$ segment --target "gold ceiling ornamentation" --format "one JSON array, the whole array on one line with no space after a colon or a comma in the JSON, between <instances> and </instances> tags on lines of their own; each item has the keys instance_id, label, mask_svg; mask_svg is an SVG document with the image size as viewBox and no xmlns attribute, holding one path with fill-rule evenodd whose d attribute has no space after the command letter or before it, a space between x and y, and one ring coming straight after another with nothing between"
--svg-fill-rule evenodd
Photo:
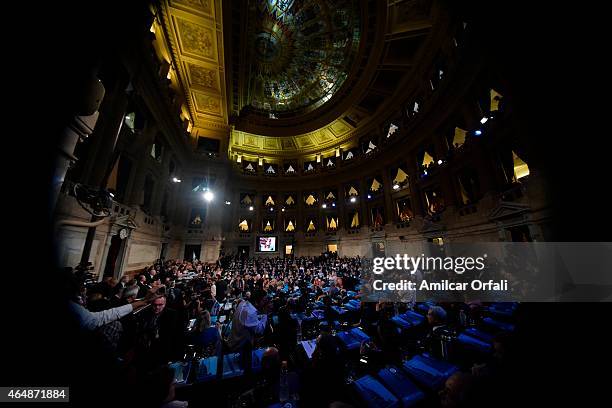
<instances>
[{"instance_id":1,"label":"gold ceiling ornamentation","mask_svg":"<svg viewBox=\"0 0 612 408\"><path fill-rule=\"evenodd\" d=\"M191 135L196 138L204 132L208 137L226 138L229 133L226 97L222 7L220 0L161 0L160 5L160 21L163 28L156 35L156 47L163 51L158 53L159 58L172 66L172 88L184 95L185 104L183 108L182 118L188 118L192 126Z\"/></svg>"},{"instance_id":2,"label":"gold ceiling ornamentation","mask_svg":"<svg viewBox=\"0 0 612 408\"><path fill-rule=\"evenodd\" d=\"M192 92L196 103L196 111L214 115L221 115L221 102L220 98L209 95L204 94L197 92Z\"/></svg>"},{"instance_id":3,"label":"gold ceiling ornamentation","mask_svg":"<svg viewBox=\"0 0 612 408\"><path fill-rule=\"evenodd\" d=\"M295 150L296 148L295 142L294 142L292 138L283 138L281 139L282 149L287 150Z\"/></svg>"},{"instance_id":4,"label":"gold ceiling ornamentation","mask_svg":"<svg viewBox=\"0 0 612 408\"><path fill-rule=\"evenodd\" d=\"M356 146L359 139L381 124L374 122L398 100L401 80L414 72L415 61L420 49L412 44L425 44L434 20L429 0L423 0L418 8L410 2L376 2L376 8L360 9L357 0L346 1L354 6L355 17L354 22L338 3L330 0L309 0L303 3L260 0L248 4L261 8L263 15L282 20L283 26L297 25L296 30L318 39L318 32L333 34L333 48L315 46L308 56L326 63L348 49L348 43L339 41L345 38L356 44L370 44L352 52L356 57L348 69L334 73L338 68L336 63L319 79L325 88L338 85L338 90L320 99L321 114L314 115L318 109L295 116L254 114L252 110L240 111L250 99L240 97L247 89L260 90L258 81L233 84L234 78L251 77L243 68L250 65L233 51L250 47L247 54L253 53L259 63L280 70L271 62L282 56L285 37L272 38L252 29L261 22L254 20L225 36L224 30L233 30L223 22L232 21L235 12L247 12L241 2L223 2L219 0L161 0L159 4L155 47L160 61L171 65L171 88L185 97L180 120L188 118L193 140L202 135L223 140L222 146L233 160L238 156L275 162L279 159L308 159L316 154L326 157L334 154L336 149L348 149ZM287 93L294 88L293 83L277 76L284 87L262 90L275 93L268 97L279 101L293 98ZM372 35L352 23L374 19L379 29ZM291 19L292 15L312 15L324 23L321 27ZM292 106L278 105L270 113L291 113ZM406 42L410 42L411 55L403 59L393 58L406 50ZM342 29L325 30L330 25L340 24ZM228 108L236 119L230 127ZM294 63L298 73L302 76L303 66ZM360 36L346 37L344 29ZM234 93L233 101L228 100L227 90ZM320 8L329 3L338 8ZM337 19L328 21L327 15L335 15ZM353 78L358 71L362 73L361 78ZM224 20L223 15L228 9L230 14ZM271 33L281 35L276 28ZM359 30L348 30L354 26Z\"/></svg>"},{"instance_id":5,"label":"gold ceiling ornamentation","mask_svg":"<svg viewBox=\"0 0 612 408\"><path fill-rule=\"evenodd\" d=\"M338 120L339 121L335 121L331 126L328 126L335 136L340 136L344 134L350 130L350 127L342 121Z\"/></svg>"},{"instance_id":6,"label":"gold ceiling ornamentation","mask_svg":"<svg viewBox=\"0 0 612 408\"><path fill-rule=\"evenodd\" d=\"M275 157L285 157L293 155L310 154L319 153L322 149L330 151L341 146L344 148L348 147L347 143L354 139L350 127L341 120L337 120L330 124L316 131L301 135L280 137L264 136L236 130L232 130L232 134L230 146L231 151L236 154L244 154L254 156Z\"/></svg>"},{"instance_id":7,"label":"gold ceiling ornamentation","mask_svg":"<svg viewBox=\"0 0 612 408\"><path fill-rule=\"evenodd\" d=\"M205 67L189 63L187 63L189 70L192 85L201 87L207 91L220 92L219 87L218 74L216 70L205 68Z\"/></svg>"},{"instance_id":8,"label":"gold ceiling ornamentation","mask_svg":"<svg viewBox=\"0 0 612 408\"><path fill-rule=\"evenodd\" d=\"M310 136L302 136L296 138L298 146L301 148L303 147L307 147L313 145L313 141Z\"/></svg>"},{"instance_id":9,"label":"gold ceiling ornamentation","mask_svg":"<svg viewBox=\"0 0 612 408\"><path fill-rule=\"evenodd\" d=\"M211 9L212 1L210 0L172 0L172 6L174 7L181 8L181 5L204 13L210 15L212 14L212 7Z\"/></svg>"},{"instance_id":10,"label":"gold ceiling ornamentation","mask_svg":"<svg viewBox=\"0 0 612 408\"><path fill-rule=\"evenodd\" d=\"M185 54L190 54L196 57L202 57L215 60L215 41L213 29L179 18L176 18L181 46Z\"/></svg>"},{"instance_id":11,"label":"gold ceiling ornamentation","mask_svg":"<svg viewBox=\"0 0 612 408\"><path fill-rule=\"evenodd\" d=\"M264 139L264 149L269 150L280 150L279 141L277 138L272 138L268 137Z\"/></svg>"}]
</instances>

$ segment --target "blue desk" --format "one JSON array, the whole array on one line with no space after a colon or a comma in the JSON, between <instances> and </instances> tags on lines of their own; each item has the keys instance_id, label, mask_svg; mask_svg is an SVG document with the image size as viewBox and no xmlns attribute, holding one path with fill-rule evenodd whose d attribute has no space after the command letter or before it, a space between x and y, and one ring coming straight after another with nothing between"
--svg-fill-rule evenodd
<instances>
[{"instance_id":1,"label":"blue desk","mask_svg":"<svg viewBox=\"0 0 612 408\"><path fill-rule=\"evenodd\" d=\"M412 407L424 399L425 395L402 371L394 367L386 368L379 371L378 374L382 384L394 394L401 402L403 407Z\"/></svg>"},{"instance_id":2,"label":"blue desk","mask_svg":"<svg viewBox=\"0 0 612 408\"><path fill-rule=\"evenodd\" d=\"M399 400L384 386L372 376L367 375L355 381L353 384L360 398L365 404L366 407L381 408L397 408L401 407Z\"/></svg>"},{"instance_id":3,"label":"blue desk","mask_svg":"<svg viewBox=\"0 0 612 408\"><path fill-rule=\"evenodd\" d=\"M495 328L502 331L509 332L510 332L514 331L515 327L513 324L502 322L489 317L483 319L483 323L488 326Z\"/></svg>"},{"instance_id":4,"label":"blue desk","mask_svg":"<svg viewBox=\"0 0 612 408\"><path fill-rule=\"evenodd\" d=\"M217 364L218 356L214 356L206 358L200 360L198 365L195 382L201 382L211 380L216 378L217 370Z\"/></svg>"},{"instance_id":5,"label":"blue desk","mask_svg":"<svg viewBox=\"0 0 612 408\"><path fill-rule=\"evenodd\" d=\"M450 363L432 358L425 354L421 355L418 355L403 363L403 368L420 384L434 391L438 391L443 387L445 382L454 372L458 371L458 367Z\"/></svg>"},{"instance_id":6,"label":"blue desk","mask_svg":"<svg viewBox=\"0 0 612 408\"><path fill-rule=\"evenodd\" d=\"M467 347L483 353L488 353L492 351L492 345L482 340L464 333L461 333L457 338L458 342L463 345Z\"/></svg>"}]
</instances>

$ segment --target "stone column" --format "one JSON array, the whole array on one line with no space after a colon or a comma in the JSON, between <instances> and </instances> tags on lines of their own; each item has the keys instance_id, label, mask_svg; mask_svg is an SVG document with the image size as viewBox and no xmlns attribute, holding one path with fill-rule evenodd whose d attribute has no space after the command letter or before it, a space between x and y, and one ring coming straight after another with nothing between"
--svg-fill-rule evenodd
<instances>
[{"instance_id":1,"label":"stone column","mask_svg":"<svg viewBox=\"0 0 612 408\"><path fill-rule=\"evenodd\" d=\"M386 224L394 224L395 216L393 199L392 195L393 191L392 186L392 179L387 168L383 168L380 173L382 178L383 188L383 192L385 207L384 205L387 220Z\"/></svg>"},{"instance_id":2,"label":"stone column","mask_svg":"<svg viewBox=\"0 0 612 408\"><path fill-rule=\"evenodd\" d=\"M100 113L96 110L93 114L86 116L75 116L71 122L64 130L61 136L59 146L59 154L56 161L55 170L52 181L52 185L51 208L54 209L58 199L61 188L64 182L65 176L70 166L78 159L74 155L74 151L78 142L84 141L93 131Z\"/></svg>"},{"instance_id":3,"label":"stone column","mask_svg":"<svg viewBox=\"0 0 612 408\"><path fill-rule=\"evenodd\" d=\"M100 265L98 275L98 282L102 281L105 270L108 254L111 244L113 234L112 231L113 228L109 225L109 232L105 235L105 239L104 248L102 253Z\"/></svg>"},{"instance_id":4,"label":"stone column","mask_svg":"<svg viewBox=\"0 0 612 408\"><path fill-rule=\"evenodd\" d=\"M356 204L360 209L360 215L362 218L362 225L368 228L371 226L370 213L368 206L367 195L368 187L365 179L361 179L358 181L359 191L359 195Z\"/></svg>"},{"instance_id":5,"label":"stone column","mask_svg":"<svg viewBox=\"0 0 612 408\"><path fill-rule=\"evenodd\" d=\"M100 120L92 135L92 143L90 156L85 168L83 176L83 180L87 185L104 187L106 183L106 178L110 168L115 148L124 119L128 103L127 97L125 91L128 81L127 75L123 80L119 80L111 91L104 99L101 108L101 113Z\"/></svg>"},{"instance_id":6,"label":"stone column","mask_svg":"<svg viewBox=\"0 0 612 408\"><path fill-rule=\"evenodd\" d=\"M416 171L411 165L407 170L409 184L410 194L412 209L416 217L417 216L422 217L426 215L426 210L423 204L423 200L422 193L416 182L418 180L418 176Z\"/></svg>"},{"instance_id":7,"label":"stone column","mask_svg":"<svg viewBox=\"0 0 612 408\"><path fill-rule=\"evenodd\" d=\"M141 160L137 160L134 164L132 184L129 189L129 196L127 193L126 196L127 204L133 206L139 206L143 201L144 182L149 165L150 150L150 145L152 138L156 131L156 126L148 125L144 131L142 136L143 140L138 146L136 155ZM189 183L189 180L183 180L182 184Z\"/></svg>"}]
</instances>

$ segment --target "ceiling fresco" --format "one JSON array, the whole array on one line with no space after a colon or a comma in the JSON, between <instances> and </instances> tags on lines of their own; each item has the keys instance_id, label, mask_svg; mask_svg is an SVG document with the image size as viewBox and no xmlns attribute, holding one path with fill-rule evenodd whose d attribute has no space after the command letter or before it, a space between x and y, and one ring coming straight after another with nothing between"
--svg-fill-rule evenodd
<instances>
[{"instance_id":1,"label":"ceiling fresco","mask_svg":"<svg viewBox=\"0 0 612 408\"><path fill-rule=\"evenodd\" d=\"M252 4L248 13L248 103L252 108L266 112L272 118L279 112L312 110L330 100L333 95L344 83L358 50L360 38L359 2L354 0L261 0Z\"/></svg>"}]
</instances>

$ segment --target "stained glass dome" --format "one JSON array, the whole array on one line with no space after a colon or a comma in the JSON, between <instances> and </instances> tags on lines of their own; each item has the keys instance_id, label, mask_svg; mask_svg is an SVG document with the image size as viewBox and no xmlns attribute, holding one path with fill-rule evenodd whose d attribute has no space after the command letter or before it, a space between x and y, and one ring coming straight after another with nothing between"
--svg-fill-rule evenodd
<instances>
[{"instance_id":1,"label":"stained glass dome","mask_svg":"<svg viewBox=\"0 0 612 408\"><path fill-rule=\"evenodd\" d=\"M249 63L248 80L248 105L253 109L274 118L276 114L307 112L315 109L329 100L342 85L347 77L359 48L360 36L360 21L359 2L355 0L262 0L253 4L249 11L248 27L249 43L247 54Z\"/></svg>"}]
</instances>

